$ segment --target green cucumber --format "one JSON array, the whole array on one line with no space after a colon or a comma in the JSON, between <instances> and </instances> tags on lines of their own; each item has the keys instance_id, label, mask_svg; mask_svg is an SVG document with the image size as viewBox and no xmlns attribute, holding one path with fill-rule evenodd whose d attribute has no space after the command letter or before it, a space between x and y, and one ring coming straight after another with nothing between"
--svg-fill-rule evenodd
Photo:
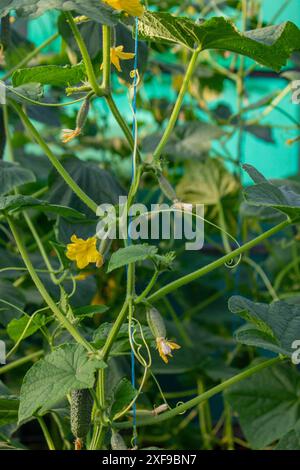
<instances>
[{"instance_id":1,"label":"green cucumber","mask_svg":"<svg viewBox=\"0 0 300 470\"><path fill-rule=\"evenodd\" d=\"M88 433L90 427L91 421L91 417L93 402L89 389L83 389L79 390L74 390L71 394L71 408L70 412L71 422L71 429L73 434L76 439L84 439Z\"/></svg>"}]
</instances>

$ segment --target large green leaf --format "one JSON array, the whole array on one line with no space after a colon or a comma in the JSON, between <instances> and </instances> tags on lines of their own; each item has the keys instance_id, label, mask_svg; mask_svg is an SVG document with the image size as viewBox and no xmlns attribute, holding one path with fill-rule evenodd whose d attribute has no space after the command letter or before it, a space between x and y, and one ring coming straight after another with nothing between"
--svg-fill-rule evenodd
<instances>
[{"instance_id":1,"label":"large green leaf","mask_svg":"<svg viewBox=\"0 0 300 470\"><path fill-rule=\"evenodd\" d=\"M36 180L35 175L29 169L23 168L17 164L8 162L0 161L0 195L5 194L18 187L26 183L33 182Z\"/></svg>"},{"instance_id":2,"label":"large green leaf","mask_svg":"<svg viewBox=\"0 0 300 470\"><path fill-rule=\"evenodd\" d=\"M218 17L212 18L199 24L190 19L182 17L177 18L168 13L153 13L147 12L140 18L139 25L139 36L143 39L171 43L182 44L190 49L194 49L195 45L203 50L208 49L226 50L247 56L253 59L263 65L279 71L291 55L293 51L300 50L300 31L295 24L288 22L282 23L276 26L271 26L243 33L239 32L231 21L222 17Z\"/></svg>"},{"instance_id":3,"label":"large green leaf","mask_svg":"<svg viewBox=\"0 0 300 470\"><path fill-rule=\"evenodd\" d=\"M127 247L120 249L113 254L110 259L108 268L107 272L110 272L118 268L125 266L129 264L148 259L156 255L157 251L157 247L144 244L138 245L131 245Z\"/></svg>"},{"instance_id":4,"label":"large green leaf","mask_svg":"<svg viewBox=\"0 0 300 470\"><path fill-rule=\"evenodd\" d=\"M35 82L44 85L53 85L57 86L74 85L85 80L86 75L84 64L79 64L72 66L67 65L63 66L53 65L38 66L29 68L19 69L13 73L12 80L13 86L16 87L29 83Z\"/></svg>"},{"instance_id":5,"label":"large green leaf","mask_svg":"<svg viewBox=\"0 0 300 470\"><path fill-rule=\"evenodd\" d=\"M246 165L244 168L256 184L248 188L243 192L246 200L249 205L258 206L262 208L273 208L287 215L294 222L298 220L300 216L300 193L294 191L295 186L291 187L288 183L284 184L275 185L265 179L255 168L250 165Z\"/></svg>"},{"instance_id":6,"label":"large green leaf","mask_svg":"<svg viewBox=\"0 0 300 470\"><path fill-rule=\"evenodd\" d=\"M204 159L211 147L212 140L218 139L226 133L219 127L208 123L198 121L191 121L175 128L175 130L167 144L163 152L170 158L177 158L182 161L188 159ZM143 142L143 152L150 153L154 151L162 136L162 134L155 134L146 137Z\"/></svg>"},{"instance_id":7,"label":"large green leaf","mask_svg":"<svg viewBox=\"0 0 300 470\"><path fill-rule=\"evenodd\" d=\"M253 326L238 330L237 335L237 339L243 343L259 347L290 356L295 352L292 346L295 340L300 339L300 305L296 305L282 301L277 301L270 304L259 303L253 302L240 296L233 296L229 301L229 309L243 318Z\"/></svg>"},{"instance_id":8,"label":"large green leaf","mask_svg":"<svg viewBox=\"0 0 300 470\"><path fill-rule=\"evenodd\" d=\"M192 162L187 165L185 173L176 188L176 192L179 198L184 201L190 203L195 203L204 204L208 206L218 204L219 201L227 197L231 197L235 195L239 188L239 184L236 178L227 170L222 162L216 159L208 158L203 162Z\"/></svg>"},{"instance_id":9,"label":"large green leaf","mask_svg":"<svg viewBox=\"0 0 300 470\"><path fill-rule=\"evenodd\" d=\"M83 191L87 193L90 198L98 204L109 203L114 205L118 204L120 195L125 193L118 182L111 173L102 169L94 162L83 161L75 157L71 157L61 162L66 170ZM86 206L74 193L64 181L57 172L53 172L51 176L49 198L49 202L62 205L73 208L83 213L87 213L91 218L95 218L91 210L87 210ZM95 233L95 224L93 228Z\"/></svg>"},{"instance_id":10,"label":"large green leaf","mask_svg":"<svg viewBox=\"0 0 300 470\"><path fill-rule=\"evenodd\" d=\"M73 390L93 387L95 379L95 373L97 369L105 367L105 363L103 361L90 357L85 349L80 345L68 344L56 350L34 364L29 370L25 376L21 389L19 415L19 423L29 418L38 411L42 413L46 411Z\"/></svg>"},{"instance_id":11,"label":"large green leaf","mask_svg":"<svg viewBox=\"0 0 300 470\"><path fill-rule=\"evenodd\" d=\"M286 365L278 365L268 369L266 369L239 383L230 388L226 394L228 400L233 408L239 415L239 419L244 433L251 446L258 449L261 449L286 435L294 429L296 425L299 430L300 414L300 376L296 369Z\"/></svg>"},{"instance_id":12,"label":"large green leaf","mask_svg":"<svg viewBox=\"0 0 300 470\"><path fill-rule=\"evenodd\" d=\"M18 195L12 196L0 196L0 212L11 213L16 213L27 209L34 208L42 212L46 212L54 213L61 216L74 218L79 219L83 218L83 214L79 213L77 210L61 205L51 204L46 201L36 199L30 196Z\"/></svg>"},{"instance_id":13,"label":"large green leaf","mask_svg":"<svg viewBox=\"0 0 300 470\"><path fill-rule=\"evenodd\" d=\"M23 0L2 0L0 8L0 17L8 14L12 10L17 10L17 14L21 16L30 16L35 17L43 14L51 9L56 9L66 11L74 11L79 14L89 16L94 20L104 24L112 25L116 23L118 19L117 13L99 0Z\"/></svg>"}]
</instances>

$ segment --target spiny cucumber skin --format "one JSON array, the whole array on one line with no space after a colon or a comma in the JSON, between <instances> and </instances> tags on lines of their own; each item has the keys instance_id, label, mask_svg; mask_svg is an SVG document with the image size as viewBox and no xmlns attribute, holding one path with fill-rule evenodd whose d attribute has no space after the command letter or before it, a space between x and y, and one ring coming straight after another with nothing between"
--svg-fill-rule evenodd
<instances>
[{"instance_id":1,"label":"spiny cucumber skin","mask_svg":"<svg viewBox=\"0 0 300 470\"><path fill-rule=\"evenodd\" d=\"M84 439L88 433L90 427L91 421L91 417L93 402L89 389L83 389L79 390L74 390L71 394L71 408L70 412L71 422L71 429L74 436L78 439Z\"/></svg>"}]
</instances>

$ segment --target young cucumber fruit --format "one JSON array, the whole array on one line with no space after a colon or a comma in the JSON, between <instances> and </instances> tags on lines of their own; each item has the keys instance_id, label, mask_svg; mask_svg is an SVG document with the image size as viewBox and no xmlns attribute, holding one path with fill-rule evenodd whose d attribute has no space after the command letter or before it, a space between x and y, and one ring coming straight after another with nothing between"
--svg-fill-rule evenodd
<instances>
[{"instance_id":1,"label":"young cucumber fruit","mask_svg":"<svg viewBox=\"0 0 300 470\"><path fill-rule=\"evenodd\" d=\"M84 440L89 430L91 422L91 417L93 402L89 389L82 389L80 390L74 390L71 394L71 407L70 411L71 423L71 429L74 436L77 440Z\"/></svg>"}]
</instances>

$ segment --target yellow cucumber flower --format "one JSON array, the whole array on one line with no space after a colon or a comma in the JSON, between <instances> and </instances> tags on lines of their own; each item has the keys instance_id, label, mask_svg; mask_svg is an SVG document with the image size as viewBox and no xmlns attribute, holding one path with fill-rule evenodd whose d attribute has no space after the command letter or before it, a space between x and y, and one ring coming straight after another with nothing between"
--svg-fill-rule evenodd
<instances>
[{"instance_id":1,"label":"yellow cucumber flower","mask_svg":"<svg viewBox=\"0 0 300 470\"><path fill-rule=\"evenodd\" d=\"M63 143L67 143L74 139L75 138L80 135L81 131L81 129L77 128L75 130L69 129L63 129L61 138Z\"/></svg>"},{"instance_id":2,"label":"yellow cucumber flower","mask_svg":"<svg viewBox=\"0 0 300 470\"><path fill-rule=\"evenodd\" d=\"M138 17L142 16L144 12L144 8L140 1L141 0L103 0L106 4L117 10L122 10L129 14L129 15Z\"/></svg>"},{"instance_id":3,"label":"yellow cucumber flower","mask_svg":"<svg viewBox=\"0 0 300 470\"><path fill-rule=\"evenodd\" d=\"M110 56L111 62L116 68L120 73L122 70L120 63L120 60L129 60L133 58L134 58L135 54L133 53L129 53L123 52L124 46L121 45L116 47L112 47L110 50ZM101 66L101 71L103 68L103 63Z\"/></svg>"},{"instance_id":4,"label":"yellow cucumber flower","mask_svg":"<svg viewBox=\"0 0 300 470\"><path fill-rule=\"evenodd\" d=\"M168 362L168 357L172 357L172 350L176 350L180 349L180 347L177 343L169 341L165 338L163 337L159 337L157 338L156 339L156 343L159 354L163 361L167 364Z\"/></svg>"},{"instance_id":5,"label":"yellow cucumber flower","mask_svg":"<svg viewBox=\"0 0 300 470\"><path fill-rule=\"evenodd\" d=\"M83 269L91 263L95 263L99 269L103 264L103 257L101 253L97 249L96 245L97 241L96 237L91 237L86 240L79 238L74 234L71 238L71 243L67 245L67 251L66 255L71 261L76 261L78 269Z\"/></svg>"}]
</instances>

